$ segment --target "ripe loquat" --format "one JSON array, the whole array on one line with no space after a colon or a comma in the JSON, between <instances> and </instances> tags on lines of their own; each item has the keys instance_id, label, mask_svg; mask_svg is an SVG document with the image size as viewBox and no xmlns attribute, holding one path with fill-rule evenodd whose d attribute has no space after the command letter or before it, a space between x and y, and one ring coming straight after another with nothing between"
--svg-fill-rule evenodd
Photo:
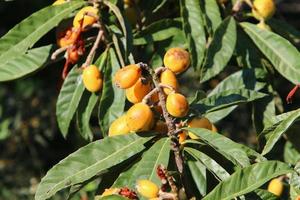
<instances>
[{"instance_id":1,"label":"ripe loquat","mask_svg":"<svg viewBox=\"0 0 300 200\"><path fill-rule=\"evenodd\" d=\"M112 136L121 135L130 133L130 130L127 122L127 118L126 115L122 115L122 116L118 118L111 124L109 130L109 134L107 135Z\"/></svg>"},{"instance_id":2,"label":"ripe loquat","mask_svg":"<svg viewBox=\"0 0 300 200\"><path fill-rule=\"evenodd\" d=\"M159 188L156 184L151 181L147 180L138 180L136 186L137 191L144 197L151 199L151 198L155 198L157 197L159 192Z\"/></svg>"},{"instance_id":3,"label":"ripe loquat","mask_svg":"<svg viewBox=\"0 0 300 200\"><path fill-rule=\"evenodd\" d=\"M167 69L166 70L162 72L160 76L160 80L161 84L169 86L173 88L175 92L178 91L179 85L175 75L171 70ZM163 88L164 91L167 95L171 93L173 91L168 88Z\"/></svg>"},{"instance_id":4,"label":"ripe loquat","mask_svg":"<svg viewBox=\"0 0 300 200\"><path fill-rule=\"evenodd\" d=\"M82 77L84 85L87 90L91 92L95 92L99 91L102 87L103 84L102 75L98 68L94 65L87 66L89 67L84 68Z\"/></svg>"},{"instance_id":5,"label":"ripe loquat","mask_svg":"<svg viewBox=\"0 0 300 200\"><path fill-rule=\"evenodd\" d=\"M187 99L182 94L176 93L172 93L167 96L166 104L166 108L170 115L174 116L175 117L183 117L187 114L189 109L189 105Z\"/></svg>"},{"instance_id":6,"label":"ripe loquat","mask_svg":"<svg viewBox=\"0 0 300 200\"><path fill-rule=\"evenodd\" d=\"M193 118L189 123L188 121L188 127L197 128L204 128L210 130L215 130L214 132L218 132L216 130L217 130L216 128L207 118L203 117L195 117L197 118ZM193 133L189 131L188 134L191 139L198 139L200 138Z\"/></svg>"},{"instance_id":7,"label":"ripe loquat","mask_svg":"<svg viewBox=\"0 0 300 200\"><path fill-rule=\"evenodd\" d=\"M178 135L178 139L180 144L181 144L185 141L187 137L187 134L184 130L182 133L181 131Z\"/></svg>"},{"instance_id":8,"label":"ripe loquat","mask_svg":"<svg viewBox=\"0 0 300 200\"><path fill-rule=\"evenodd\" d=\"M114 77L114 81L117 86L122 89L127 89L131 87L138 81L141 76L141 72L142 72L141 68L137 65L135 64L131 64L133 65L129 65L122 68L117 71Z\"/></svg>"},{"instance_id":9,"label":"ripe loquat","mask_svg":"<svg viewBox=\"0 0 300 200\"><path fill-rule=\"evenodd\" d=\"M151 91L151 87L150 83L143 83L142 79L139 79L133 86L127 89L126 90L126 96L129 102L130 101L132 103L136 103L141 102L146 95Z\"/></svg>"},{"instance_id":10,"label":"ripe loquat","mask_svg":"<svg viewBox=\"0 0 300 200\"><path fill-rule=\"evenodd\" d=\"M274 195L281 196L281 195L283 192L284 187L282 182L279 178L276 178L272 179L269 183L268 187L268 191L274 194Z\"/></svg>"},{"instance_id":11,"label":"ripe loquat","mask_svg":"<svg viewBox=\"0 0 300 200\"><path fill-rule=\"evenodd\" d=\"M253 4L252 13L255 18L259 20L267 20L272 17L276 10L276 8L274 0L254 0Z\"/></svg>"},{"instance_id":12,"label":"ripe loquat","mask_svg":"<svg viewBox=\"0 0 300 200\"><path fill-rule=\"evenodd\" d=\"M105 190L101 195L101 197L109 196L114 194L118 194L120 190L119 188L107 188L109 189L105 189Z\"/></svg>"},{"instance_id":13,"label":"ripe loquat","mask_svg":"<svg viewBox=\"0 0 300 200\"><path fill-rule=\"evenodd\" d=\"M163 63L164 61L164 66L168 68L175 73L180 73L184 71L188 68L190 64L190 60L189 53L185 50L182 48L176 47L178 48L172 48L168 50L164 56Z\"/></svg>"},{"instance_id":14,"label":"ripe loquat","mask_svg":"<svg viewBox=\"0 0 300 200\"><path fill-rule=\"evenodd\" d=\"M84 28L91 25L97 21L97 19L95 17L91 16L88 15L88 13L95 15L98 15L98 11L99 12L97 8L91 6L87 6L83 8L75 15L73 22L73 26L76 28L80 28L82 22L82 28Z\"/></svg>"},{"instance_id":15,"label":"ripe loquat","mask_svg":"<svg viewBox=\"0 0 300 200\"><path fill-rule=\"evenodd\" d=\"M147 131L151 129L154 124L154 115L150 107L146 104L142 102L134 105L129 109L126 115L127 116L126 120L130 131L136 132L141 131Z\"/></svg>"}]
</instances>

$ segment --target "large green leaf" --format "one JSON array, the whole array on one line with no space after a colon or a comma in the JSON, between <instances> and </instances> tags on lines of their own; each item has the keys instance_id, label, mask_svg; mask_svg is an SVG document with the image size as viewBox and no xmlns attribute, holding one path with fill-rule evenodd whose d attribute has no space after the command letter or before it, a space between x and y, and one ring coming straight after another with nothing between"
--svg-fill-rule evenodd
<instances>
[{"instance_id":1,"label":"large green leaf","mask_svg":"<svg viewBox=\"0 0 300 200\"><path fill-rule=\"evenodd\" d=\"M84 96L84 97L86 97L81 99L86 101L81 101L77 111L77 126L81 135L86 139L91 141L93 138L93 134L90 128L90 119L93 111L97 103L100 99L100 94L98 93L99 92L95 93L86 92ZM99 70L103 72L103 69L107 63L107 61L108 51L104 51L95 63L96 66L98 66Z\"/></svg>"},{"instance_id":2,"label":"large green leaf","mask_svg":"<svg viewBox=\"0 0 300 200\"><path fill-rule=\"evenodd\" d=\"M137 180L141 179L145 179L150 180L158 185L162 184L156 173L157 165L161 164L167 167L169 161L170 149L170 139L164 138L158 141L148 150L143 154L142 159L128 170L120 175L113 185L113 187L124 187L126 186L133 189L135 185Z\"/></svg>"},{"instance_id":3,"label":"large green leaf","mask_svg":"<svg viewBox=\"0 0 300 200\"><path fill-rule=\"evenodd\" d=\"M230 174L220 165L214 160L207 155L195 149L188 147L184 148L184 150L198 161L202 163L217 179L221 180L225 180L230 177ZM196 176L195 178L197 178Z\"/></svg>"},{"instance_id":4,"label":"large green leaf","mask_svg":"<svg viewBox=\"0 0 300 200\"><path fill-rule=\"evenodd\" d=\"M123 197L119 195L108 195L110 196L101 197L100 195L99 199L96 195L95 200L128 200L128 198Z\"/></svg>"},{"instance_id":5,"label":"large green leaf","mask_svg":"<svg viewBox=\"0 0 300 200\"><path fill-rule=\"evenodd\" d=\"M19 78L36 71L41 68L44 67L51 62L49 56L53 49L53 45L47 45L49 46L45 46L37 48L32 49L27 52L26 53L0 64L0 81L4 81L13 80Z\"/></svg>"},{"instance_id":6,"label":"large green leaf","mask_svg":"<svg viewBox=\"0 0 300 200\"><path fill-rule=\"evenodd\" d=\"M199 137L203 141L210 146L220 153L229 160L233 163L238 166L245 167L249 165L250 165L250 161L246 153L241 147L243 145L234 142L228 138L220 134L214 134L213 132L206 129L200 128L185 128L189 131L190 131Z\"/></svg>"},{"instance_id":7,"label":"large green leaf","mask_svg":"<svg viewBox=\"0 0 300 200\"><path fill-rule=\"evenodd\" d=\"M283 155L284 159L284 162L295 165L299 160L300 162L300 152L295 148L291 142L287 141L284 147L284 151Z\"/></svg>"},{"instance_id":8,"label":"large green leaf","mask_svg":"<svg viewBox=\"0 0 300 200\"><path fill-rule=\"evenodd\" d=\"M298 160L298 162L294 168L294 171L291 176L290 180L290 184L294 189L297 193L300 193L300 160Z\"/></svg>"},{"instance_id":9,"label":"large green leaf","mask_svg":"<svg viewBox=\"0 0 300 200\"><path fill-rule=\"evenodd\" d=\"M249 36L253 41L256 45L264 54L270 61L279 73L287 79L295 84L299 84L300 80L300 55L298 51L290 42L278 35L270 31L263 30L252 24L244 22L241 25Z\"/></svg>"},{"instance_id":10,"label":"large green leaf","mask_svg":"<svg viewBox=\"0 0 300 200\"><path fill-rule=\"evenodd\" d=\"M256 191L255 189L253 193L252 191L249 195L246 195L246 199L253 200L278 200L281 198L276 195L272 193L267 191L267 190L260 189L256 189Z\"/></svg>"},{"instance_id":11,"label":"large green leaf","mask_svg":"<svg viewBox=\"0 0 300 200\"><path fill-rule=\"evenodd\" d=\"M103 173L109 168L122 162L140 152L145 148L144 143L150 140L152 137L141 137L135 134L125 135L112 137L108 137L102 140L91 143L81 148L61 161L51 169L48 172L39 185L35 196L35 200L42 200L47 199L54 195L57 191L82 182L91 178L96 175Z\"/></svg>"},{"instance_id":12,"label":"large green leaf","mask_svg":"<svg viewBox=\"0 0 300 200\"><path fill-rule=\"evenodd\" d=\"M135 36L134 41L134 45L145 45L145 44L157 41L161 41L169 38L174 36L178 34L178 32L181 32L182 23L180 19L161 19L163 20L156 21L148 26L140 32L138 32Z\"/></svg>"},{"instance_id":13,"label":"large green leaf","mask_svg":"<svg viewBox=\"0 0 300 200\"><path fill-rule=\"evenodd\" d=\"M103 135L106 136L110 124L124 112L125 100L125 91L119 88L112 82L114 74L115 74L118 69L120 69L120 65L116 57L116 55L113 49L109 49L109 61L107 65L106 66L104 74L104 82L101 99L99 106L99 121L102 132Z\"/></svg>"},{"instance_id":14,"label":"large green leaf","mask_svg":"<svg viewBox=\"0 0 300 200\"><path fill-rule=\"evenodd\" d=\"M187 160L187 164L191 173L191 175L195 183L198 190L202 196L205 196L207 192L207 182L206 171L206 167L200 162L196 160Z\"/></svg>"},{"instance_id":15,"label":"large green leaf","mask_svg":"<svg viewBox=\"0 0 300 200\"><path fill-rule=\"evenodd\" d=\"M180 0L181 11L181 15L183 20L183 27L189 46L189 50L191 54L191 60L192 66L196 69L200 69L204 56L206 45L206 40L205 36L204 23L202 17L202 13L200 5L200 0Z\"/></svg>"},{"instance_id":16,"label":"large green leaf","mask_svg":"<svg viewBox=\"0 0 300 200\"><path fill-rule=\"evenodd\" d=\"M281 135L285 133L289 128L289 127L293 125L293 124L300 116L300 109L298 109L297 112L295 112L287 118L279 123L274 124L272 129L268 128L265 130L264 130L262 134L265 135L267 134L268 135L266 144L262 152L262 155L264 155L271 151L276 142L280 139Z\"/></svg>"},{"instance_id":17,"label":"large green leaf","mask_svg":"<svg viewBox=\"0 0 300 200\"><path fill-rule=\"evenodd\" d=\"M253 90L243 89L235 89L233 90L226 90L206 98L202 99L198 102L194 104L191 105L191 109L193 109L203 114L226 108L231 106L249 102L266 97L268 95L263 93L257 92Z\"/></svg>"},{"instance_id":18,"label":"large green leaf","mask_svg":"<svg viewBox=\"0 0 300 200\"><path fill-rule=\"evenodd\" d=\"M76 111L83 93L85 89L82 81L81 72L77 66L74 66L64 81L57 100L56 107L56 113L58 125L64 137L66 137L67 136L70 123Z\"/></svg>"},{"instance_id":19,"label":"large green leaf","mask_svg":"<svg viewBox=\"0 0 300 200\"><path fill-rule=\"evenodd\" d=\"M208 49L204 66L201 70L201 82L204 82L217 75L224 69L232 56L235 47L237 35L236 37L236 23L233 17L229 17L222 22L216 31L213 37L213 39Z\"/></svg>"},{"instance_id":20,"label":"large green leaf","mask_svg":"<svg viewBox=\"0 0 300 200\"><path fill-rule=\"evenodd\" d=\"M258 188L269 180L275 177L280 175L285 174L292 172L292 170L287 164L277 161L266 161L254 164L243 169L239 169L234 173L226 180L218 184L207 196L202 199L205 200L230 200L241 195L248 193Z\"/></svg>"},{"instance_id":21,"label":"large green leaf","mask_svg":"<svg viewBox=\"0 0 300 200\"><path fill-rule=\"evenodd\" d=\"M204 6L206 18L205 19L206 25L208 28L210 33L213 34L217 29L220 24L221 24L222 20L219 8L217 1L218 0L205 0L204 2Z\"/></svg>"},{"instance_id":22,"label":"large green leaf","mask_svg":"<svg viewBox=\"0 0 300 200\"><path fill-rule=\"evenodd\" d=\"M8 62L12 59L20 56L26 52L30 48L44 35L53 28L61 21L65 18L69 16L71 12L87 3L83 1L75 1L59 6L50 6L43 9L33 14L18 24L13 28L5 35L0 39L0 62L2 67L5 67L4 63Z\"/></svg>"}]
</instances>

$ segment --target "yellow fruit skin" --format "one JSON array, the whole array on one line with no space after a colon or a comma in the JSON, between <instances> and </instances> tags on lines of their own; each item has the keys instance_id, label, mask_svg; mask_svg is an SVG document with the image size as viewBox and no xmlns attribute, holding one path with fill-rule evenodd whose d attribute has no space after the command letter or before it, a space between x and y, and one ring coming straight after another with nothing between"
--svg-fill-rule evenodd
<instances>
[{"instance_id":1,"label":"yellow fruit skin","mask_svg":"<svg viewBox=\"0 0 300 200\"><path fill-rule=\"evenodd\" d=\"M212 125L212 129L210 129L214 132L218 132L218 131L217 127L213 124Z\"/></svg>"},{"instance_id":2,"label":"yellow fruit skin","mask_svg":"<svg viewBox=\"0 0 300 200\"><path fill-rule=\"evenodd\" d=\"M256 19L260 20L262 19L266 20L272 17L274 14L276 10L276 8L274 0L254 0L253 5L254 8L252 10L253 15Z\"/></svg>"},{"instance_id":3,"label":"yellow fruit skin","mask_svg":"<svg viewBox=\"0 0 300 200\"><path fill-rule=\"evenodd\" d=\"M120 190L121 189L115 188L110 188L108 189L104 189L106 190L102 193L101 197L110 196L108 195L118 194Z\"/></svg>"},{"instance_id":4,"label":"yellow fruit skin","mask_svg":"<svg viewBox=\"0 0 300 200\"><path fill-rule=\"evenodd\" d=\"M151 199L152 198L156 198L158 196L159 190L158 186L154 183L148 180L138 180L137 183L136 187L139 194L140 194L144 197Z\"/></svg>"},{"instance_id":5,"label":"yellow fruit skin","mask_svg":"<svg viewBox=\"0 0 300 200\"><path fill-rule=\"evenodd\" d=\"M110 126L109 130L109 134L108 134L109 136L122 135L130 133L130 131L129 127L127 123L127 120L126 115L122 115L122 116L114 121Z\"/></svg>"},{"instance_id":6,"label":"yellow fruit skin","mask_svg":"<svg viewBox=\"0 0 300 200\"><path fill-rule=\"evenodd\" d=\"M175 73L180 73L184 71L189 67L190 63L189 53L185 50L182 48L178 48L172 48L168 50L164 56L164 61L163 59L164 65L164 66L168 68Z\"/></svg>"},{"instance_id":7,"label":"yellow fruit skin","mask_svg":"<svg viewBox=\"0 0 300 200\"><path fill-rule=\"evenodd\" d=\"M204 128L210 130L214 131L212 130L215 129L216 131L216 128L207 118L204 117L200 118L195 118L191 120L188 124L188 127L197 128ZM193 133L189 131L188 134L191 139L198 139L200 138ZM215 130L214 132L216 132Z\"/></svg>"},{"instance_id":8,"label":"yellow fruit skin","mask_svg":"<svg viewBox=\"0 0 300 200\"><path fill-rule=\"evenodd\" d=\"M257 26L259 28L263 30L271 31L270 25L269 27L266 23L263 22L265 21L262 21L258 23Z\"/></svg>"},{"instance_id":9,"label":"yellow fruit skin","mask_svg":"<svg viewBox=\"0 0 300 200\"><path fill-rule=\"evenodd\" d=\"M299 195L294 199L296 200L300 200L300 195Z\"/></svg>"},{"instance_id":10,"label":"yellow fruit skin","mask_svg":"<svg viewBox=\"0 0 300 200\"><path fill-rule=\"evenodd\" d=\"M162 134L166 134L168 132L168 128L166 123L160 120L156 122L154 129L155 131Z\"/></svg>"},{"instance_id":11,"label":"yellow fruit skin","mask_svg":"<svg viewBox=\"0 0 300 200\"><path fill-rule=\"evenodd\" d=\"M146 95L151 91L151 87L149 83L144 84L140 78L133 86L127 89L126 90L126 96L129 102L130 101L132 103L136 103L141 102Z\"/></svg>"},{"instance_id":12,"label":"yellow fruit skin","mask_svg":"<svg viewBox=\"0 0 300 200\"><path fill-rule=\"evenodd\" d=\"M167 85L173 88L175 92L178 91L179 85L177 79L175 75L171 70L167 69L166 70L162 72L160 76L160 80L161 84L166 85ZM167 95L171 93L172 92L171 90L167 88L163 88L164 91Z\"/></svg>"},{"instance_id":13,"label":"yellow fruit skin","mask_svg":"<svg viewBox=\"0 0 300 200\"><path fill-rule=\"evenodd\" d=\"M84 85L88 91L92 92L96 92L100 90L101 89L103 84L102 75L98 68L94 65L91 65L87 67L83 70L83 74L82 76Z\"/></svg>"},{"instance_id":14,"label":"yellow fruit skin","mask_svg":"<svg viewBox=\"0 0 300 200\"><path fill-rule=\"evenodd\" d=\"M63 4L64 2L65 4L65 0L56 0L52 5L54 6Z\"/></svg>"},{"instance_id":15,"label":"yellow fruit skin","mask_svg":"<svg viewBox=\"0 0 300 200\"><path fill-rule=\"evenodd\" d=\"M180 144L184 143L185 139L186 141L187 135L185 131L182 132L178 134L178 139Z\"/></svg>"},{"instance_id":16,"label":"yellow fruit skin","mask_svg":"<svg viewBox=\"0 0 300 200\"><path fill-rule=\"evenodd\" d=\"M189 105L187 99L182 95L178 93L172 93L167 96L166 105L167 110L169 113L171 115L175 117L183 117L187 114L189 109Z\"/></svg>"},{"instance_id":17,"label":"yellow fruit skin","mask_svg":"<svg viewBox=\"0 0 300 200\"><path fill-rule=\"evenodd\" d=\"M82 21L83 19L82 28L86 28L84 27L91 25L96 22L96 18L95 17L84 15L88 12L91 13L95 15L98 15L98 9L91 6L89 6L82 8L75 16L73 21L73 25L75 28L79 28L81 23L81 19Z\"/></svg>"},{"instance_id":18,"label":"yellow fruit skin","mask_svg":"<svg viewBox=\"0 0 300 200\"><path fill-rule=\"evenodd\" d=\"M143 131L147 131L151 129L154 123L154 115L152 111L149 106L143 103L137 103L130 108L126 114L127 118L126 118L129 129L134 132Z\"/></svg>"},{"instance_id":19,"label":"yellow fruit skin","mask_svg":"<svg viewBox=\"0 0 300 200\"><path fill-rule=\"evenodd\" d=\"M284 188L283 184L281 180L277 178L273 179L269 182L268 188L268 191L274 194L274 195L281 196L282 193Z\"/></svg>"},{"instance_id":20,"label":"yellow fruit skin","mask_svg":"<svg viewBox=\"0 0 300 200\"><path fill-rule=\"evenodd\" d=\"M122 89L127 89L133 86L138 80L141 76L141 69L138 65L132 64L133 65L129 65L122 68L117 71L114 77L114 81L117 86Z\"/></svg>"}]
</instances>

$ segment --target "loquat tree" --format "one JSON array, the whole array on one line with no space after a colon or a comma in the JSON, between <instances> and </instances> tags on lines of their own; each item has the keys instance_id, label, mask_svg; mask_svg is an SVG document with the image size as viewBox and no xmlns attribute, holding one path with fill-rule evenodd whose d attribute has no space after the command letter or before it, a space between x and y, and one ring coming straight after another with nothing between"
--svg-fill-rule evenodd
<instances>
[{"instance_id":1,"label":"loquat tree","mask_svg":"<svg viewBox=\"0 0 300 200\"><path fill-rule=\"evenodd\" d=\"M285 22L276 18L276 2L272 0L155 0L57 0L51 5L36 12L18 24L0 39L0 81L11 81L31 74L57 61L64 60L61 77L63 81L56 103L56 115L59 128L64 137L68 136L70 127L76 124L79 134L89 143L68 156L51 168L40 182L35 194L35 200L51 199L59 191L69 189L69 199L91 182L96 182L91 199L134 199L181 200L188 199L221 200L239 199L252 200L290 199L295 200L300 198L300 157L298 133L300 110L287 111L281 108L284 103L278 94L274 80L281 76L296 86L287 93L286 103L291 103L300 83L300 54L296 46L300 33ZM252 146L236 142L223 134L216 124L242 105L250 105L257 142ZM285 140L284 159L271 160L267 158L281 138ZM57 41L45 46L36 46L37 42L52 29L56 29ZM211 90L199 89L217 76L219 81ZM187 77L193 86L187 93L182 87L182 77ZM100 132L96 138L90 123L92 118L97 119ZM227 70L226 76L218 76Z\"/></svg>"}]
</instances>

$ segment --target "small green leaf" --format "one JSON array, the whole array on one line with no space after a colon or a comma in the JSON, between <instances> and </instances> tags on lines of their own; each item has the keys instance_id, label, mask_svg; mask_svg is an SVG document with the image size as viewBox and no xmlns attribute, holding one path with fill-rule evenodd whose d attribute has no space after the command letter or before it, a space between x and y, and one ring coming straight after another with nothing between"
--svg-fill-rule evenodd
<instances>
[{"instance_id":1,"label":"small green leaf","mask_svg":"<svg viewBox=\"0 0 300 200\"><path fill-rule=\"evenodd\" d=\"M205 19L206 25L209 29L209 31L212 35L214 33L222 22L222 20L219 8L217 1L218 0L205 0L204 2L204 6L206 18Z\"/></svg>"},{"instance_id":2,"label":"small green leaf","mask_svg":"<svg viewBox=\"0 0 300 200\"><path fill-rule=\"evenodd\" d=\"M81 183L95 176L105 172L109 168L118 164L128 159L141 151L145 148L144 143L150 140L152 138L141 137L135 134L129 134L120 136L108 137L102 140L91 143L81 148L64 159L47 172L46 176L41 181L37 189L35 196L35 200L44 200L49 198L60 190L76 184Z\"/></svg>"},{"instance_id":3,"label":"small green leaf","mask_svg":"<svg viewBox=\"0 0 300 200\"><path fill-rule=\"evenodd\" d=\"M201 74L201 82L204 82L217 75L224 69L232 56L235 47L236 41L236 23L233 17L229 17L222 22L216 31L214 35L211 43L209 47L208 46L208 50L204 66L203 66Z\"/></svg>"},{"instance_id":4,"label":"small green leaf","mask_svg":"<svg viewBox=\"0 0 300 200\"><path fill-rule=\"evenodd\" d=\"M258 188L265 183L271 179L280 175L285 174L292 172L292 169L286 164L282 162L276 161L265 161L263 162L257 163L242 169L239 169L234 173L226 180L218 184L208 195L203 198L203 200L230 200L234 198L248 193Z\"/></svg>"},{"instance_id":5,"label":"small green leaf","mask_svg":"<svg viewBox=\"0 0 300 200\"><path fill-rule=\"evenodd\" d=\"M295 148L291 142L287 141L284 147L284 151L283 155L284 159L284 162L295 165L299 160L300 162L300 152Z\"/></svg>"},{"instance_id":6,"label":"small green leaf","mask_svg":"<svg viewBox=\"0 0 300 200\"><path fill-rule=\"evenodd\" d=\"M7 81L17 79L34 72L41 68L45 67L45 66L51 62L49 56L51 53L53 49L53 45L47 45L49 46L45 46L37 48L32 49L27 52L26 53L12 59L8 60L0 65L0 81Z\"/></svg>"},{"instance_id":7,"label":"small green leaf","mask_svg":"<svg viewBox=\"0 0 300 200\"><path fill-rule=\"evenodd\" d=\"M206 168L201 162L193 160L189 160L188 159L187 164L191 173L191 175L196 185L198 190L202 196L205 196L207 191L207 181L206 172Z\"/></svg>"},{"instance_id":8,"label":"small green leaf","mask_svg":"<svg viewBox=\"0 0 300 200\"><path fill-rule=\"evenodd\" d=\"M191 63L195 70L196 69L200 69L204 56L206 45L206 40L205 36L204 23L202 17L202 13L200 5L200 0L180 0L181 11L181 15L183 20L183 29L185 33L185 35L189 45L189 51L191 54Z\"/></svg>"},{"instance_id":9,"label":"small green leaf","mask_svg":"<svg viewBox=\"0 0 300 200\"><path fill-rule=\"evenodd\" d=\"M58 125L64 137L66 137L67 136L70 123L76 111L83 93L85 89L83 84L80 70L75 66L74 66L64 81L57 100L56 107L56 113Z\"/></svg>"},{"instance_id":10,"label":"small green leaf","mask_svg":"<svg viewBox=\"0 0 300 200\"><path fill-rule=\"evenodd\" d=\"M109 52L109 59L108 63L105 68L104 77L104 82L101 99L99 106L99 122L102 132L103 135L106 136L110 125L115 119L122 115L124 111L125 101L125 91L119 88L112 82L113 78L113 77L118 69L120 69L120 65L116 57L116 55L114 49L110 49Z\"/></svg>"},{"instance_id":11,"label":"small green leaf","mask_svg":"<svg viewBox=\"0 0 300 200\"><path fill-rule=\"evenodd\" d=\"M157 184L157 185L161 185L161 182L159 178L156 173L157 167L160 164L165 165L163 166L167 167L169 161L170 151L170 139L164 138L158 141L148 150L142 155L142 159L139 161L128 170L120 175L113 185L113 187L124 187L126 186L132 189L136 188L135 187L136 181L140 179L145 179L150 180Z\"/></svg>"},{"instance_id":12,"label":"small green leaf","mask_svg":"<svg viewBox=\"0 0 300 200\"><path fill-rule=\"evenodd\" d=\"M57 25L61 21L65 18L69 16L73 11L87 3L83 1L75 1L59 6L49 6L41 10L34 13L30 16L18 24L0 39L0 63L3 64L7 62L11 62L11 59L18 57L22 55L30 48L44 35ZM44 59L47 57L43 57Z\"/></svg>"},{"instance_id":13,"label":"small green leaf","mask_svg":"<svg viewBox=\"0 0 300 200\"><path fill-rule=\"evenodd\" d=\"M252 40L256 45L264 54L270 61L278 72L283 76L290 81L295 84L300 84L300 55L298 51L290 42L278 35L270 31L263 30L252 24L244 22L241 25Z\"/></svg>"},{"instance_id":14,"label":"small green leaf","mask_svg":"<svg viewBox=\"0 0 300 200\"><path fill-rule=\"evenodd\" d=\"M280 139L281 135L287 131L289 127L293 125L293 124L300 116L300 109L298 109L297 112L294 113L284 120L282 122L274 124L272 129L268 128L261 133L263 135L269 134L268 135L268 136L266 144L261 154L264 155L271 151L276 142Z\"/></svg>"},{"instance_id":15,"label":"small green leaf","mask_svg":"<svg viewBox=\"0 0 300 200\"><path fill-rule=\"evenodd\" d=\"M299 195L300 193L300 162L298 159L298 162L294 168L294 171L291 176L290 180L290 184Z\"/></svg>"}]
</instances>

